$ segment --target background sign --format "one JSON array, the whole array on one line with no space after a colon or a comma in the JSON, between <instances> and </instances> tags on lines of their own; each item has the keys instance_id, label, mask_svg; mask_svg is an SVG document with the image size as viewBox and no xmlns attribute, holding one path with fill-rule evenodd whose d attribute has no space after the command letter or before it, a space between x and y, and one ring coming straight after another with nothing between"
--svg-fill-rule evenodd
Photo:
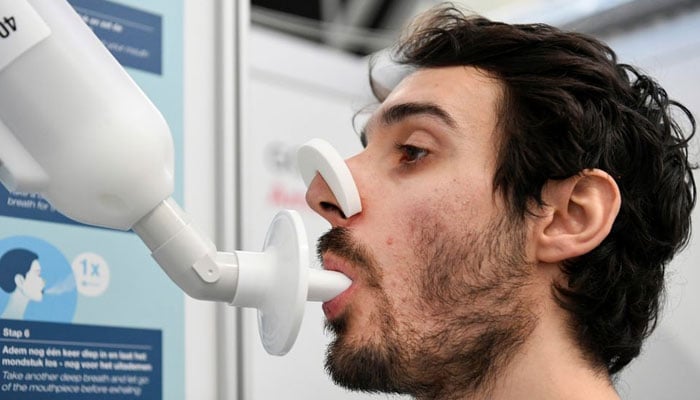
<instances>
[{"instance_id":1,"label":"background sign","mask_svg":"<svg viewBox=\"0 0 700 400\"><path fill-rule=\"evenodd\" d=\"M122 65L158 74L162 74L162 17L157 14L105 1L83 0L69 0L69 2Z\"/></svg>"},{"instance_id":2,"label":"background sign","mask_svg":"<svg viewBox=\"0 0 700 400\"><path fill-rule=\"evenodd\" d=\"M161 373L162 357L161 331L157 330L131 329L8 320L0 320L0 353L2 357L2 371L0 375L0 393L11 395L12 400L71 400L105 398L120 400L140 398L145 399L162 399Z\"/></svg>"},{"instance_id":3,"label":"background sign","mask_svg":"<svg viewBox=\"0 0 700 400\"><path fill-rule=\"evenodd\" d=\"M184 399L184 295L159 268L140 239L132 233L91 227L73 222L58 213L40 196L7 192L4 187L0 189L0 399ZM171 129L175 150L175 200L182 203L183 115L183 2L168 0L69 0L71 4L163 114Z\"/></svg>"}]
</instances>

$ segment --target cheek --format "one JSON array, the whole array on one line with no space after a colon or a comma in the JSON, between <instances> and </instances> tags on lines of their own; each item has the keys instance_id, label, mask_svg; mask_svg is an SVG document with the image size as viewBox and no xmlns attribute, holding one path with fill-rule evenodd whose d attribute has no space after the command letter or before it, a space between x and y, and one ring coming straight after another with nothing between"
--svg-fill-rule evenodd
<instances>
[{"instance_id":1,"label":"cheek","mask_svg":"<svg viewBox=\"0 0 700 400\"><path fill-rule=\"evenodd\" d=\"M388 226L381 239L376 242L382 246L375 251L383 276L383 285L391 297L396 297L398 302L404 303L415 294L419 278L427 267L425 254L430 252L429 248L433 244L430 239L444 224L444 216L429 203L416 203L410 207L402 208L403 212L397 214L392 224Z\"/></svg>"},{"instance_id":2,"label":"cheek","mask_svg":"<svg viewBox=\"0 0 700 400\"><path fill-rule=\"evenodd\" d=\"M486 202L480 200L476 193L465 190L465 183L451 180L440 186L431 185L388 193L384 191L383 196L367 198L365 208L355 221L357 232L362 241L370 247L379 265L382 275L382 285L387 291L388 295L406 301L418 286L418 279L427 267L426 262L435 251L435 239L439 233L443 237L455 236L475 222L485 210L481 209Z\"/></svg>"}]
</instances>

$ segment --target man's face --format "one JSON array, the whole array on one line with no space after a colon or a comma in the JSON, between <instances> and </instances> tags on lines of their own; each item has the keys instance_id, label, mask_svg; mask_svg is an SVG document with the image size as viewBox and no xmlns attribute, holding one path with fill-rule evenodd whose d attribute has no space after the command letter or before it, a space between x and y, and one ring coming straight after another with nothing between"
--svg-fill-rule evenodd
<instances>
[{"instance_id":1,"label":"man's face","mask_svg":"<svg viewBox=\"0 0 700 400\"><path fill-rule=\"evenodd\" d=\"M334 200L327 186L317 177L306 194L310 205L334 226L318 243L325 268L343 272L354 281L350 289L323 306L330 330L337 335L328 352L327 367L335 381L352 389L408 393L433 397L456 390L449 381L460 380L466 389L476 390L487 383L500 363L504 363L532 329L533 320L526 295L532 266L527 263L525 222L507 215L502 199L492 188L498 143L497 110L503 90L499 82L472 68L454 67L418 70L403 81L372 116L366 128L367 149L347 161L362 199L362 212L346 220L333 204Z\"/></svg>"},{"instance_id":2,"label":"man's face","mask_svg":"<svg viewBox=\"0 0 700 400\"><path fill-rule=\"evenodd\" d=\"M20 285L18 285L18 289L22 291L25 296L34 301L41 301L43 298L43 291L45 286L45 282L41 275L41 266L38 260L34 260L31 265Z\"/></svg>"}]
</instances>

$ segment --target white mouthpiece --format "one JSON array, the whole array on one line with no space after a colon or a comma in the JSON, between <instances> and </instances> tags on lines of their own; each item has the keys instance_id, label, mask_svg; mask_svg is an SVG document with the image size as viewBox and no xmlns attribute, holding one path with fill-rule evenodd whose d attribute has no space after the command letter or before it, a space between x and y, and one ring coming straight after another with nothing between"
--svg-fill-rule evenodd
<instances>
[{"instance_id":1,"label":"white mouthpiece","mask_svg":"<svg viewBox=\"0 0 700 400\"><path fill-rule=\"evenodd\" d=\"M347 289L351 285L352 281L346 276L340 272L314 269L309 269L309 276L307 301L311 301L324 302L332 299Z\"/></svg>"}]
</instances>

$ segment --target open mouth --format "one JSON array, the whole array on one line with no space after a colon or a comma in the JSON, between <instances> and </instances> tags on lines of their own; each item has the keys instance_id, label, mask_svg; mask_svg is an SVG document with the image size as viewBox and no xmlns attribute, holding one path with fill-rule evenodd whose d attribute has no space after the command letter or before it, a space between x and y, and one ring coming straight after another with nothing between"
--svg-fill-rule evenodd
<instances>
[{"instance_id":1,"label":"open mouth","mask_svg":"<svg viewBox=\"0 0 700 400\"><path fill-rule=\"evenodd\" d=\"M354 282L350 287L340 294L334 298L328 301L323 303L322 308L327 319L332 320L340 316L346 308L350 301L350 299L355 288Z\"/></svg>"},{"instance_id":2,"label":"open mouth","mask_svg":"<svg viewBox=\"0 0 700 400\"><path fill-rule=\"evenodd\" d=\"M323 303L322 308L327 319L331 320L338 317L343 312L350 300L351 296L355 289L356 285L354 281L355 279L352 274L352 270L346 261L339 257L329 252L323 255L323 265L326 270L335 271L342 273L350 278L354 282L347 289L332 299Z\"/></svg>"}]
</instances>

